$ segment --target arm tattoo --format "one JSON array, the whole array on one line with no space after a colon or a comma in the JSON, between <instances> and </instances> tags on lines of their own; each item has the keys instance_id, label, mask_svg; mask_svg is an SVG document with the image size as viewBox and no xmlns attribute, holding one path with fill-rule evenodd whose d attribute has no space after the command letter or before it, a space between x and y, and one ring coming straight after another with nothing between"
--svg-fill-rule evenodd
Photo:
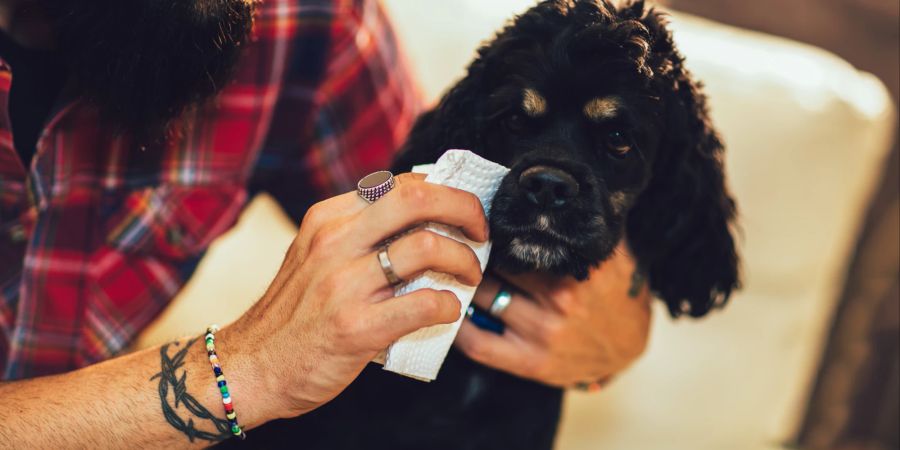
<instances>
[{"instance_id":1,"label":"arm tattoo","mask_svg":"<svg viewBox=\"0 0 900 450\"><path fill-rule=\"evenodd\" d=\"M160 350L161 362L161 371L150 378L151 381L159 378L158 389L163 415L169 424L186 435L190 442L194 442L195 438L215 442L223 440L232 436L228 420L218 418L200 404L187 390L185 382L187 374L186 370L182 371L180 378L175 372L183 366L188 350L197 339L195 338L188 341L183 347L170 357L168 353L170 345L178 346L179 342L170 343L162 346ZM194 418L211 422L217 433L199 430L195 427ZM195 417L188 417L186 421L179 416L176 410L181 403L187 411Z\"/></svg>"}]
</instances>

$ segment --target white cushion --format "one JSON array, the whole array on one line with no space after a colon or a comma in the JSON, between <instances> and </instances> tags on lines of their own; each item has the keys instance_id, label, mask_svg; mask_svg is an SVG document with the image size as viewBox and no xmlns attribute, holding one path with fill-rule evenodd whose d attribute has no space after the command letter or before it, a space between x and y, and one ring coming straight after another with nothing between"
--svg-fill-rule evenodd
<instances>
[{"instance_id":1,"label":"white cushion","mask_svg":"<svg viewBox=\"0 0 900 450\"><path fill-rule=\"evenodd\" d=\"M673 22L675 38L694 74L706 83L714 119L726 140L729 181L739 205L745 288L723 312L699 321L673 321L658 307L650 346L644 358L603 395L592 397L570 395L559 446L564 449L626 448L635 449L774 448L792 438L801 419L848 260L868 200L878 180L893 135L895 120L887 91L873 75L858 72L847 63L822 50L783 39L733 28L685 15L676 15ZM598 421L589 426L583 417L594 415Z\"/></svg>"}]
</instances>

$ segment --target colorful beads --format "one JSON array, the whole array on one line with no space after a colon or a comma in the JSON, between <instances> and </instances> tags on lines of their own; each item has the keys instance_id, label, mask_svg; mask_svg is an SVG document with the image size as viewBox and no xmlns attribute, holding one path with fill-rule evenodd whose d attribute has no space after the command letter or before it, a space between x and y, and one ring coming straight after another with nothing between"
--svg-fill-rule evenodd
<instances>
[{"instance_id":1,"label":"colorful beads","mask_svg":"<svg viewBox=\"0 0 900 450\"><path fill-rule=\"evenodd\" d=\"M212 325L207 328L207 333L204 337L208 357L216 380L216 384L221 394L225 413L230 425L230 429L233 435L242 437L240 439L245 439L246 435L238 423L231 396L215 350L215 334L219 329L217 325Z\"/></svg>"}]
</instances>

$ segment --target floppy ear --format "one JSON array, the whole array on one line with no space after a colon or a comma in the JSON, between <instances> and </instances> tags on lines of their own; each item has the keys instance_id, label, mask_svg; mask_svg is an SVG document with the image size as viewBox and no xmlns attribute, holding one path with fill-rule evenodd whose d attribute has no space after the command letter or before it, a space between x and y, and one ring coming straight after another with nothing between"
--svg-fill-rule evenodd
<instances>
[{"instance_id":1,"label":"floppy ear","mask_svg":"<svg viewBox=\"0 0 900 450\"><path fill-rule=\"evenodd\" d=\"M554 29L545 23L552 20L561 21L564 17L552 1L545 1L516 19L515 24L511 23L505 27L488 43L479 48L477 56L467 69L467 74L446 93L435 108L419 117L395 161L394 169L406 171L416 164L435 162L447 149L465 149L484 156L482 133L487 120L485 106L489 96L489 86L498 81L490 78L497 75L497 70L488 68L507 63L503 60L516 49L526 48L537 39L550 39L543 35Z\"/></svg>"},{"instance_id":2,"label":"floppy ear","mask_svg":"<svg viewBox=\"0 0 900 450\"><path fill-rule=\"evenodd\" d=\"M482 93L483 63L478 59L470 65L467 76L461 80L445 94L437 106L419 117L397 156L393 165L395 171L409 171L414 165L434 162L448 149L466 149L478 153L482 123L478 103L486 97Z\"/></svg>"},{"instance_id":3,"label":"floppy ear","mask_svg":"<svg viewBox=\"0 0 900 450\"><path fill-rule=\"evenodd\" d=\"M664 68L657 76L664 84L660 91L666 107L664 135L648 186L639 196L627 219L627 234L629 243L641 268L649 277L651 289L666 302L672 315L677 316L686 312L695 317L703 316L712 308L724 305L733 290L739 287L738 260L730 226L735 214L735 204L725 187L723 165L723 146L711 123L701 86L692 80L690 73L683 66L683 59L672 47L671 39L660 16L651 11L643 20L652 34L661 33L663 41L653 46L665 51L667 61L653 66Z\"/></svg>"}]
</instances>

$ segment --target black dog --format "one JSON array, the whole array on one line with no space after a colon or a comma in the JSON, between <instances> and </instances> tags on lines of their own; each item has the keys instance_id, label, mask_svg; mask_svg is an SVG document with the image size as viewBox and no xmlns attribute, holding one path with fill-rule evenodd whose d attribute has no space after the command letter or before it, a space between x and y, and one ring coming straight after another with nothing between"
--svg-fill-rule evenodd
<instances>
[{"instance_id":1,"label":"black dog","mask_svg":"<svg viewBox=\"0 0 900 450\"><path fill-rule=\"evenodd\" d=\"M546 0L522 15L479 51L466 76L444 96L439 105L418 120L395 167L405 171L415 164L433 162L448 148L465 148L511 168L494 200L491 223L494 246L489 265L511 271L546 271L585 279L589 269L609 257L620 239L626 239L655 294L665 301L674 316L686 313L698 317L723 304L738 284L737 258L729 226L736 210L725 188L721 158L723 148L709 120L705 100L675 48L664 17L638 1L619 9L604 0ZM320 409L295 420L267 425L268 433L255 432L251 442L261 446L290 445L310 449L551 449L560 413L562 391L489 369L469 360L454 350L448 357L437 381L428 384L410 380L371 365L345 393Z\"/></svg>"}]
</instances>

